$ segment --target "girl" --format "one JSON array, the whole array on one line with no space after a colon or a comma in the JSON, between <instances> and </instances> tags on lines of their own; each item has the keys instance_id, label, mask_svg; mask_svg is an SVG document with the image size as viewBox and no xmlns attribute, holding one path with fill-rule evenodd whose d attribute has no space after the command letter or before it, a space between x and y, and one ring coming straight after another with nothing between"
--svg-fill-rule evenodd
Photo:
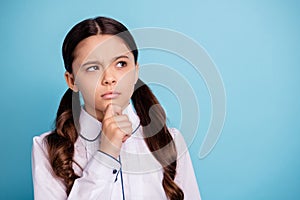
<instances>
[{"instance_id":1,"label":"girl","mask_svg":"<svg viewBox=\"0 0 300 200\"><path fill-rule=\"evenodd\" d=\"M138 77L139 66L137 61L138 51L133 38L124 25L112 19L103 17L84 20L73 27L67 35L63 43L62 51L65 68L65 78L69 88L62 97L57 113L55 127L52 131L33 138L32 167L35 199L86 199L117 200L121 199L134 200L156 200L160 199L179 200L183 199L192 200L201 199L189 154L182 136L178 130L166 127L166 118L165 113L151 90ZM84 102L81 107L79 92L81 94Z\"/></svg>"}]
</instances>

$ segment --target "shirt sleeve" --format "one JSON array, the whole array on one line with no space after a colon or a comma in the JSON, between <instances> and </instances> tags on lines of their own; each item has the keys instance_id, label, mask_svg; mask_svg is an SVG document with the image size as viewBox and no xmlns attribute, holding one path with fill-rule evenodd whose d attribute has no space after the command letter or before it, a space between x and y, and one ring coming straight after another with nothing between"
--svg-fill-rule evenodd
<instances>
[{"instance_id":1,"label":"shirt sleeve","mask_svg":"<svg viewBox=\"0 0 300 200\"><path fill-rule=\"evenodd\" d=\"M97 151L89 161L84 169L81 177L76 180L68 197L66 193L66 188L61 180L55 176L48 160L48 156L42 136L33 137L32 158L32 171L34 190L34 198L35 200L47 199L63 200L88 199L111 199L112 191L119 171L121 166L117 160L104 153Z\"/></svg>"},{"instance_id":2,"label":"shirt sleeve","mask_svg":"<svg viewBox=\"0 0 300 200\"><path fill-rule=\"evenodd\" d=\"M176 146L178 155L177 162L177 172L175 177L175 181L183 191L184 193L184 199L202 200L201 199L199 190L192 163L189 152L183 137L181 133L176 129L171 127L170 132L174 139Z\"/></svg>"}]
</instances>

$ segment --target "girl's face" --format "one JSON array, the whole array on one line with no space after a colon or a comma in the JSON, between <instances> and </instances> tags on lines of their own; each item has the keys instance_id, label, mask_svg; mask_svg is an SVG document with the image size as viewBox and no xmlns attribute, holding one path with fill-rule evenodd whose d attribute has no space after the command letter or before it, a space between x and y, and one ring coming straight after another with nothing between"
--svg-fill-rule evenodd
<instances>
[{"instance_id":1,"label":"girl's face","mask_svg":"<svg viewBox=\"0 0 300 200\"><path fill-rule=\"evenodd\" d=\"M134 90L134 85L138 78L138 65L134 61L134 57L122 39L116 36L108 35L94 35L82 40L76 47L74 51L74 60L72 66L73 73L66 72L65 77L69 87L75 91L79 90L82 94L86 111L99 120L102 121L103 117L103 113L108 105L112 103L120 106L124 109L128 105Z\"/></svg>"}]
</instances>

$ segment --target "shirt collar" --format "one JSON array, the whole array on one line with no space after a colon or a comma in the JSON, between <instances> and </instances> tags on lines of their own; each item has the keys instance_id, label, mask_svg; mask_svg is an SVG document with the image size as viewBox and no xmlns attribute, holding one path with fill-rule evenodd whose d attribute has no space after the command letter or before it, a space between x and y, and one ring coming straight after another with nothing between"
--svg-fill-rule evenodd
<instances>
[{"instance_id":1,"label":"shirt collar","mask_svg":"<svg viewBox=\"0 0 300 200\"><path fill-rule=\"evenodd\" d=\"M102 129L102 123L92 116L82 107L81 106L80 118L79 116L80 130L80 136L86 140L91 141L93 141L97 139ZM140 124L140 120L135 111L131 103L131 101L126 108L122 111L122 114L126 114L128 116L129 120L132 124L132 130L135 130L139 125Z\"/></svg>"}]
</instances>

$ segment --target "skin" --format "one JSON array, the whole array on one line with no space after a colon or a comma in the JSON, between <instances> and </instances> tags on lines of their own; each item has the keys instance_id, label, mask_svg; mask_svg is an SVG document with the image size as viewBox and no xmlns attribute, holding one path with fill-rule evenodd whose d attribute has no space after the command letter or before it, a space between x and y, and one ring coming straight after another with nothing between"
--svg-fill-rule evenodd
<instances>
[{"instance_id":1,"label":"skin","mask_svg":"<svg viewBox=\"0 0 300 200\"><path fill-rule=\"evenodd\" d=\"M128 105L134 90L134 85L138 79L138 74L139 64L134 62L134 57L122 39L116 36L108 35L94 35L82 40L76 47L74 51L74 60L72 66L73 73L65 72L65 78L68 85L74 92L80 91L83 97L84 103L84 109L91 115L102 122L102 129L100 150L116 158L119 156L122 144L130 135L132 131L132 126L127 115L122 115L122 110Z\"/></svg>"}]
</instances>

